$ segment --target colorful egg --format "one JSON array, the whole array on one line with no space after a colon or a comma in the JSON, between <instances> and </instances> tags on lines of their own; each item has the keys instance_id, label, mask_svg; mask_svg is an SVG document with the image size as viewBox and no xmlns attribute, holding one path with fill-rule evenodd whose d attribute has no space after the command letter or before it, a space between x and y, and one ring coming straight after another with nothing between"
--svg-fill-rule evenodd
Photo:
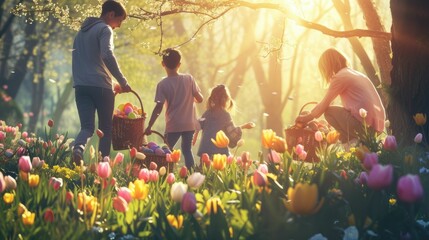
<instances>
[{"instance_id":1,"label":"colorful egg","mask_svg":"<svg viewBox=\"0 0 429 240\"><path fill-rule=\"evenodd\" d=\"M160 148L159 147L155 149L154 152L156 155L160 156L164 156L165 155L164 151Z\"/></svg>"}]
</instances>

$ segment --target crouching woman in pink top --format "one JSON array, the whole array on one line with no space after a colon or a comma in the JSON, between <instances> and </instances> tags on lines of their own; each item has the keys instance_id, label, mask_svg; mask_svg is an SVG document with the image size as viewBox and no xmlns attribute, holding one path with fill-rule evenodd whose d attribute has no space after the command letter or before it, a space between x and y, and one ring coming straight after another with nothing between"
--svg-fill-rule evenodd
<instances>
[{"instance_id":1,"label":"crouching woman in pink top","mask_svg":"<svg viewBox=\"0 0 429 240\"><path fill-rule=\"evenodd\" d=\"M323 53L319 60L319 69L324 79L329 86L328 90L322 101L313 108L310 113L298 116L294 122L305 124L310 121L321 116L323 114L328 123L340 133L340 139L343 143L357 139L363 130L363 120L365 119L366 126L378 132L383 132L386 115L381 99L373 84L367 76L355 70L349 68L346 57L336 49L330 48ZM330 106L331 102L339 95L343 106ZM364 118L358 113L361 108L367 111L367 116Z\"/></svg>"}]
</instances>

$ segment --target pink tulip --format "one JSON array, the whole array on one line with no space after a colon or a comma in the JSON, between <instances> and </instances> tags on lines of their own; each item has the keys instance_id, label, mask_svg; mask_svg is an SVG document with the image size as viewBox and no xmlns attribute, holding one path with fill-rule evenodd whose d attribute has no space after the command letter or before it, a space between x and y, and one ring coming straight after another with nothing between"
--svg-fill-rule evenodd
<instances>
[{"instance_id":1,"label":"pink tulip","mask_svg":"<svg viewBox=\"0 0 429 240\"><path fill-rule=\"evenodd\" d=\"M150 182L154 182L158 181L159 177L159 172L156 170L149 170L149 180Z\"/></svg>"},{"instance_id":2,"label":"pink tulip","mask_svg":"<svg viewBox=\"0 0 429 240\"><path fill-rule=\"evenodd\" d=\"M19 161L18 165L20 170L27 173L31 171L32 167L31 160L30 162L30 157L28 156L21 156L19 160Z\"/></svg>"},{"instance_id":3,"label":"pink tulip","mask_svg":"<svg viewBox=\"0 0 429 240\"><path fill-rule=\"evenodd\" d=\"M203 153L201 156L201 159L202 163L207 167L205 168L209 168L211 164L211 161L209 155L207 153Z\"/></svg>"},{"instance_id":4,"label":"pink tulip","mask_svg":"<svg viewBox=\"0 0 429 240\"><path fill-rule=\"evenodd\" d=\"M279 163L281 162L281 158L279 154L280 153L275 152L277 151L270 150L270 153L268 155L268 160L273 163Z\"/></svg>"},{"instance_id":5,"label":"pink tulip","mask_svg":"<svg viewBox=\"0 0 429 240\"><path fill-rule=\"evenodd\" d=\"M110 177L110 176L112 172L109 162L100 162L97 167L97 172L98 176L99 176L104 179Z\"/></svg>"},{"instance_id":6,"label":"pink tulip","mask_svg":"<svg viewBox=\"0 0 429 240\"><path fill-rule=\"evenodd\" d=\"M0 174L0 193L4 191L5 190L7 186L3 175L1 171Z\"/></svg>"},{"instance_id":7,"label":"pink tulip","mask_svg":"<svg viewBox=\"0 0 429 240\"><path fill-rule=\"evenodd\" d=\"M319 142L321 142L323 139L323 135L321 131L316 131L314 136L316 141Z\"/></svg>"},{"instance_id":8,"label":"pink tulip","mask_svg":"<svg viewBox=\"0 0 429 240\"><path fill-rule=\"evenodd\" d=\"M183 196L182 200L181 207L183 211L191 214L195 213L197 207L196 204L196 198L194 193L192 192L186 192Z\"/></svg>"},{"instance_id":9,"label":"pink tulip","mask_svg":"<svg viewBox=\"0 0 429 240\"><path fill-rule=\"evenodd\" d=\"M229 165L233 163L234 161L234 156L230 155L227 157L227 164Z\"/></svg>"},{"instance_id":10,"label":"pink tulip","mask_svg":"<svg viewBox=\"0 0 429 240\"><path fill-rule=\"evenodd\" d=\"M126 200L127 204L128 203L132 200L131 190L129 188L125 187L120 187L118 191L117 192L118 196L121 197Z\"/></svg>"},{"instance_id":11,"label":"pink tulip","mask_svg":"<svg viewBox=\"0 0 429 240\"><path fill-rule=\"evenodd\" d=\"M307 156L307 152L303 150L302 151L298 156L299 159L304 161L305 160Z\"/></svg>"},{"instance_id":12,"label":"pink tulip","mask_svg":"<svg viewBox=\"0 0 429 240\"><path fill-rule=\"evenodd\" d=\"M377 164L378 164L378 157L377 153L369 152L371 153L365 153L363 162L363 166L368 170L371 170L374 165Z\"/></svg>"},{"instance_id":13,"label":"pink tulip","mask_svg":"<svg viewBox=\"0 0 429 240\"><path fill-rule=\"evenodd\" d=\"M124 154L120 152L118 152L115 157L114 160L114 165L122 163L124 159Z\"/></svg>"},{"instance_id":14,"label":"pink tulip","mask_svg":"<svg viewBox=\"0 0 429 240\"><path fill-rule=\"evenodd\" d=\"M59 190L59 188L61 188L63 184L63 179L61 178L51 177L49 181L49 185L53 187L55 191Z\"/></svg>"},{"instance_id":15,"label":"pink tulip","mask_svg":"<svg viewBox=\"0 0 429 240\"><path fill-rule=\"evenodd\" d=\"M2 131L0 131L0 141L3 141L6 137L6 133Z\"/></svg>"},{"instance_id":16,"label":"pink tulip","mask_svg":"<svg viewBox=\"0 0 429 240\"><path fill-rule=\"evenodd\" d=\"M138 175L138 177L140 180L144 180L144 182L148 182L149 181L150 173L149 175L149 170L146 168L142 168L144 169L141 169Z\"/></svg>"},{"instance_id":17,"label":"pink tulip","mask_svg":"<svg viewBox=\"0 0 429 240\"><path fill-rule=\"evenodd\" d=\"M182 178L185 178L187 176L188 168L187 170L186 166L182 166L182 167L179 172L179 176Z\"/></svg>"},{"instance_id":18,"label":"pink tulip","mask_svg":"<svg viewBox=\"0 0 429 240\"><path fill-rule=\"evenodd\" d=\"M375 164L369 173L367 183L368 187L373 188L371 189L379 190L387 187L391 184L393 176L393 169L392 165L386 165L384 166L379 164Z\"/></svg>"},{"instance_id":19,"label":"pink tulip","mask_svg":"<svg viewBox=\"0 0 429 240\"><path fill-rule=\"evenodd\" d=\"M250 153L246 151L244 151L241 155L241 160L243 164L244 168L250 161L251 163L250 154Z\"/></svg>"},{"instance_id":20,"label":"pink tulip","mask_svg":"<svg viewBox=\"0 0 429 240\"><path fill-rule=\"evenodd\" d=\"M170 173L167 175L167 179L166 180L169 185L173 184L175 181L175 177L174 173Z\"/></svg>"},{"instance_id":21,"label":"pink tulip","mask_svg":"<svg viewBox=\"0 0 429 240\"><path fill-rule=\"evenodd\" d=\"M128 209L128 204L126 200L120 196L119 196L112 198L113 203L113 207L116 211L121 212L126 212Z\"/></svg>"},{"instance_id":22,"label":"pink tulip","mask_svg":"<svg viewBox=\"0 0 429 240\"><path fill-rule=\"evenodd\" d=\"M367 184L368 179L368 175L367 172L361 172L358 179L360 184Z\"/></svg>"},{"instance_id":23,"label":"pink tulip","mask_svg":"<svg viewBox=\"0 0 429 240\"><path fill-rule=\"evenodd\" d=\"M150 162L149 167L150 170L156 170L158 167L156 163L154 162Z\"/></svg>"},{"instance_id":24,"label":"pink tulip","mask_svg":"<svg viewBox=\"0 0 429 240\"><path fill-rule=\"evenodd\" d=\"M265 174L258 170L255 170L253 176L253 180L254 184L261 187L266 185L267 183L267 178Z\"/></svg>"},{"instance_id":25,"label":"pink tulip","mask_svg":"<svg viewBox=\"0 0 429 240\"><path fill-rule=\"evenodd\" d=\"M28 133L26 132L22 132L21 135L22 138L27 138L28 137Z\"/></svg>"},{"instance_id":26,"label":"pink tulip","mask_svg":"<svg viewBox=\"0 0 429 240\"><path fill-rule=\"evenodd\" d=\"M265 164L261 164L258 166L258 170L265 174L269 173L268 172L268 166Z\"/></svg>"},{"instance_id":27,"label":"pink tulip","mask_svg":"<svg viewBox=\"0 0 429 240\"><path fill-rule=\"evenodd\" d=\"M298 156L299 155L304 151L304 146L300 144L297 144L295 148L295 152Z\"/></svg>"},{"instance_id":28,"label":"pink tulip","mask_svg":"<svg viewBox=\"0 0 429 240\"><path fill-rule=\"evenodd\" d=\"M398 181L397 186L397 190L398 198L403 201L409 203L413 203L423 198L423 188L420 179L418 175L407 174L407 175L401 177Z\"/></svg>"},{"instance_id":29,"label":"pink tulip","mask_svg":"<svg viewBox=\"0 0 429 240\"><path fill-rule=\"evenodd\" d=\"M418 133L415 137L414 140L415 144L416 142L417 144L422 142L423 138L423 137L422 133Z\"/></svg>"},{"instance_id":30,"label":"pink tulip","mask_svg":"<svg viewBox=\"0 0 429 240\"><path fill-rule=\"evenodd\" d=\"M397 144L395 136L391 135L390 135L386 137L384 143L383 142L383 147L385 150L389 150L393 151L397 149Z\"/></svg>"},{"instance_id":31,"label":"pink tulip","mask_svg":"<svg viewBox=\"0 0 429 240\"><path fill-rule=\"evenodd\" d=\"M36 168L41 167L43 165L44 161L42 162L39 157L33 157L32 162L32 166L34 166Z\"/></svg>"}]
</instances>

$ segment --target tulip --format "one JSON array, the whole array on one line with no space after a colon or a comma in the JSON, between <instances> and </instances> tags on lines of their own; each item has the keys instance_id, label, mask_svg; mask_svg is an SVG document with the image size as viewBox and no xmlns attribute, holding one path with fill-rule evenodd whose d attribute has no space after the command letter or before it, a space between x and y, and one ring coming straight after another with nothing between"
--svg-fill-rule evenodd
<instances>
[{"instance_id":1,"label":"tulip","mask_svg":"<svg viewBox=\"0 0 429 240\"><path fill-rule=\"evenodd\" d=\"M69 191L66 192L65 200L66 198L66 203L69 204L70 204L74 197L74 196L73 192Z\"/></svg>"},{"instance_id":2,"label":"tulip","mask_svg":"<svg viewBox=\"0 0 429 240\"><path fill-rule=\"evenodd\" d=\"M364 108L360 108L359 110L359 114L362 118L366 118L367 116L367 112Z\"/></svg>"},{"instance_id":3,"label":"tulip","mask_svg":"<svg viewBox=\"0 0 429 240\"><path fill-rule=\"evenodd\" d=\"M197 206L196 205L196 198L194 193L192 192L186 192L183 196L181 204L181 207L183 211L188 213L193 214L196 210Z\"/></svg>"},{"instance_id":4,"label":"tulip","mask_svg":"<svg viewBox=\"0 0 429 240\"><path fill-rule=\"evenodd\" d=\"M49 119L47 125L48 123L48 125L51 129L54 125L54 121L51 119Z\"/></svg>"},{"instance_id":5,"label":"tulip","mask_svg":"<svg viewBox=\"0 0 429 240\"><path fill-rule=\"evenodd\" d=\"M0 141L3 141L6 137L6 133L2 131L0 131Z\"/></svg>"},{"instance_id":6,"label":"tulip","mask_svg":"<svg viewBox=\"0 0 429 240\"><path fill-rule=\"evenodd\" d=\"M281 158L279 154L275 151L270 150L270 153L268 155L268 160L273 163L279 163L281 162Z\"/></svg>"},{"instance_id":7,"label":"tulip","mask_svg":"<svg viewBox=\"0 0 429 240\"><path fill-rule=\"evenodd\" d=\"M5 180L5 178L4 178L2 173L0 170L0 193L4 191L7 187Z\"/></svg>"},{"instance_id":8,"label":"tulip","mask_svg":"<svg viewBox=\"0 0 429 240\"><path fill-rule=\"evenodd\" d=\"M223 211L223 206L221 201L219 197L212 197L214 198L210 198L206 203L206 209L209 216L212 212L215 214L217 214L218 208L222 211Z\"/></svg>"},{"instance_id":9,"label":"tulip","mask_svg":"<svg viewBox=\"0 0 429 240\"><path fill-rule=\"evenodd\" d=\"M146 158L146 155L145 154L141 152L137 152L135 156L136 159L142 161Z\"/></svg>"},{"instance_id":10,"label":"tulip","mask_svg":"<svg viewBox=\"0 0 429 240\"><path fill-rule=\"evenodd\" d=\"M98 176L104 179L110 177L110 176L112 172L110 165L108 162L100 162L97 167L97 172Z\"/></svg>"},{"instance_id":11,"label":"tulip","mask_svg":"<svg viewBox=\"0 0 429 240\"><path fill-rule=\"evenodd\" d=\"M176 163L180 161L181 155L181 150L179 149L175 149L175 151L174 149L170 155L171 155L171 161L174 163Z\"/></svg>"},{"instance_id":12,"label":"tulip","mask_svg":"<svg viewBox=\"0 0 429 240\"><path fill-rule=\"evenodd\" d=\"M211 161L208 154L207 153L203 153L201 156L201 160L202 162L207 168L210 167L211 163Z\"/></svg>"},{"instance_id":13,"label":"tulip","mask_svg":"<svg viewBox=\"0 0 429 240\"><path fill-rule=\"evenodd\" d=\"M326 137L327 143L330 144L336 143L339 139L340 135L340 133L334 130L333 130L329 132L328 133Z\"/></svg>"},{"instance_id":14,"label":"tulip","mask_svg":"<svg viewBox=\"0 0 429 240\"><path fill-rule=\"evenodd\" d=\"M28 133L26 132L22 132L21 135L22 138L27 138L28 137Z\"/></svg>"},{"instance_id":15,"label":"tulip","mask_svg":"<svg viewBox=\"0 0 429 240\"><path fill-rule=\"evenodd\" d=\"M156 170L158 167L156 163L154 162L150 162L149 167L150 170Z\"/></svg>"},{"instance_id":16,"label":"tulip","mask_svg":"<svg viewBox=\"0 0 429 240\"><path fill-rule=\"evenodd\" d=\"M61 186L62 188L63 183L63 179L61 178L51 177L49 181L49 185L53 187L56 192Z\"/></svg>"},{"instance_id":17,"label":"tulip","mask_svg":"<svg viewBox=\"0 0 429 240\"><path fill-rule=\"evenodd\" d=\"M167 214L167 219L170 225L175 228L178 229L180 229L182 227L183 223L183 215L178 215L177 217L173 215L169 214L168 216Z\"/></svg>"},{"instance_id":18,"label":"tulip","mask_svg":"<svg viewBox=\"0 0 429 240\"><path fill-rule=\"evenodd\" d=\"M127 212L128 210L128 203L125 199L120 196L119 196L112 198L113 206L113 207L116 211L121 212Z\"/></svg>"},{"instance_id":19,"label":"tulip","mask_svg":"<svg viewBox=\"0 0 429 240\"><path fill-rule=\"evenodd\" d=\"M114 160L114 165L116 165L122 163L124 159L124 154L120 152L118 152L115 157Z\"/></svg>"},{"instance_id":20,"label":"tulip","mask_svg":"<svg viewBox=\"0 0 429 240\"><path fill-rule=\"evenodd\" d=\"M416 125L421 126L425 125L426 121L426 114L420 113L418 113L413 116L413 117L415 121Z\"/></svg>"},{"instance_id":21,"label":"tulip","mask_svg":"<svg viewBox=\"0 0 429 240\"><path fill-rule=\"evenodd\" d=\"M423 136L421 133L419 133L415 136L414 141L414 142L418 144L422 142Z\"/></svg>"},{"instance_id":22,"label":"tulip","mask_svg":"<svg viewBox=\"0 0 429 240\"><path fill-rule=\"evenodd\" d=\"M234 156L230 155L227 157L226 163L229 165L231 165L234 161L235 160Z\"/></svg>"},{"instance_id":23,"label":"tulip","mask_svg":"<svg viewBox=\"0 0 429 240\"><path fill-rule=\"evenodd\" d=\"M224 131L221 130L216 133L216 139L214 139L212 138L211 140L214 145L219 148L227 148L229 143L229 139L226 135Z\"/></svg>"},{"instance_id":24,"label":"tulip","mask_svg":"<svg viewBox=\"0 0 429 240\"><path fill-rule=\"evenodd\" d=\"M96 133L99 138L103 138L104 136L103 130L102 132L99 128L98 130L97 128Z\"/></svg>"},{"instance_id":25,"label":"tulip","mask_svg":"<svg viewBox=\"0 0 429 240\"><path fill-rule=\"evenodd\" d=\"M314 135L315 139L317 142L321 142L323 140L323 136L322 132L318 130L319 131L316 131Z\"/></svg>"},{"instance_id":26,"label":"tulip","mask_svg":"<svg viewBox=\"0 0 429 240\"><path fill-rule=\"evenodd\" d=\"M38 186L40 179L39 175L35 174L32 174L28 176L28 183L30 187L34 187L33 188Z\"/></svg>"},{"instance_id":27,"label":"tulip","mask_svg":"<svg viewBox=\"0 0 429 240\"><path fill-rule=\"evenodd\" d=\"M391 135L390 135L386 137L384 143L383 142L383 147L385 150L389 150L393 151L397 149L397 144L395 136Z\"/></svg>"},{"instance_id":28,"label":"tulip","mask_svg":"<svg viewBox=\"0 0 429 240\"><path fill-rule=\"evenodd\" d=\"M393 169L392 165L386 165L384 166L379 164L375 164L372 168L368 175L367 185L371 188L377 190L379 190L387 187L391 184L393 176Z\"/></svg>"},{"instance_id":29,"label":"tulip","mask_svg":"<svg viewBox=\"0 0 429 240\"><path fill-rule=\"evenodd\" d=\"M31 213L30 211L27 211L22 214L22 221L24 225L33 225L34 223L35 217L35 213Z\"/></svg>"},{"instance_id":30,"label":"tulip","mask_svg":"<svg viewBox=\"0 0 429 240\"><path fill-rule=\"evenodd\" d=\"M295 188L289 187L287 193L289 200L283 202L288 210L296 214L303 215L308 215L313 214L319 211L324 201L323 197L319 202L318 197L318 188L316 184L301 183L297 183Z\"/></svg>"},{"instance_id":31,"label":"tulip","mask_svg":"<svg viewBox=\"0 0 429 240\"><path fill-rule=\"evenodd\" d=\"M273 142L276 135L276 133L271 129L264 129L262 133L262 141L263 147L267 148L268 149L272 147Z\"/></svg>"},{"instance_id":32,"label":"tulip","mask_svg":"<svg viewBox=\"0 0 429 240\"><path fill-rule=\"evenodd\" d=\"M164 176L167 172L167 170L165 166L162 166L159 170L159 175Z\"/></svg>"},{"instance_id":33,"label":"tulip","mask_svg":"<svg viewBox=\"0 0 429 240\"><path fill-rule=\"evenodd\" d=\"M133 146L130 150L130 156L131 158L135 158L136 157L137 149L134 147Z\"/></svg>"},{"instance_id":34,"label":"tulip","mask_svg":"<svg viewBox=\"0 0 429 240\"><path fill-rule=\"evenodd\" d=\"M303 161L306 159L307 155L308 155L306 151L303 150L298 156L299 159Z\"/></svg>"},{"instance_id":35,"label":"tulip","mask_svg":"<svg viewBox=\"0 0 429 240\"><path fill-rule=\"evenodd\" d=\"M361 161L362 164L365 158L365 154L370 152L370 150L365 145L361 145L358 149L357 147L355 154L357 158Z\"/></svg>"},{"instance_id":36,"label":"tulip","mask_svg":"<svg viewBox=\"0 0 429 240\"><path fill-rule=\"evenodd\" d=\"M29 156L21 156L19 159L18 165L20 170L28 173L29 172L31 171L32 167L31 161Z\"/></svg>"},{"instance_id":37,"label":"tulip","mask_svg":"<svg viewBox=\"0 0 429 240\"><path fill-rule=\"evenodd\" d=\"M226 164L226 160L227 156L224 154L214 154L213 157L213 163L212 161L213 168L215 168L217 170L223 170L225 168Z\"/></svg>"},{"instance_id":38,"label":"tulip","mask_svg":"<svg viewBox=\"0 0 429 240\"><path fill-rule=\"evenodd\" d=\"M159 174L157 170L149 170L149 180L150 182L154 182L158 181L159 177Z\"/></svg>"},{"instance_id":39,"label":"tulip","mask_svg":"<svg viewBox=\"0 0 429 240\"><path fill-rule=\"evenodd\" d=\"M135 199L142 200L146 199L148 195L149 191L149 186L142 180L136 179L133 184L133 182L130 182L128 188L130 189L132 197Z\"/></svg>"},{"instance_id":40,"label":"tulip","mask_svg":"<svg viewBox=\"0 0 429 240\"><path fill-rule=\"evenodd\" d=\"M363 162L363 166L368 170L371 170L372 166L376 164L378 164L378 157L377 153L369 152L371 153L365 153Z\"/></svg>"},{"instance_id":41,"label":"tulip","mask_svg":"<svg viewBox=\"0 0 429 240\"><path fill-rule=\"evenodd\" d=\"M398 198L403 201L409 203L413 203L417 201L422 199L423 195L423 188L420 179L418 175L407 174L407 175L401 177L398 181L397 186L397 190Z\"/></svg>"},{"instance_id":42,"label":"tulip","mask_svg":"<svg viewBox=\"0 0 429 240\"><path fill-rule=\"evenodd\" d=\"M187 179L187 183L189 187L194 188L199 188L203 183L205 179L205 175L202 175L202 174L198 172L194 172L194 173L190 175Z\"/></svg>"},{"instance_id":43,"label":"tulip","mask_svg":"<svg viewBox=\"0 0 429 240\"><path fill-rule=\"evenodd\" d=\"M15 179L13 177L9 176L5 176L4 179L5 185L6 183L6 188L9 189L15 189L17 188L17 184ZM1 182L0 184L1 186L2 184ZM1 189L1 187L0 185L0 189ZM1 190L0 191L1 193Z\"/></svg>"},{"instance_id":44,"label":"tulip","mask_svg":"<svg viewBox=\"0 0 429 240\"><path fill-rule=\"evenodd\" d=\"M254 184L260 187L262 187L266 185L268 180L266 174L265 174L258 170L255 170L253 176L253 180Z\"/></svg>"},{"instance_id":45,"label":"tulip","mask_svg":"<svg viewBox=\"0 0 429 240\"><path fill-rule=\"evenodd\" d=\"M87 196L84 192L83 194L82 192L78 194L78 209L82 211L91 212L95 211L98 204L97 199L97 198L93 196Z\"/></svg>"},{"instance_id":46,"label":"tulip","mask_svg":"<svg viewBox=\"0 0 429 240\"><path fill-rule=\"evenodd\" d=\"M284 138L278 136L274 136L273 140L272 138L272 143L271 148L275 150L276 152L280 153L284 153L286 150L286 142Z\"/></svg>"},{"instance_id":47,"label":"tulip","mask_svg":"<svg viewBox=\"0 0 429 240\"><path fill-rule=\"evenodd\" d=\"M3 201L7 204L11 204L14 200L14 196L16 196L12 193L5 193L3 196Z\"/></svg>"},{"instance_id":48,"label":"tulip","mask_svg":"<svg viewBox=\"0 0 429 240\"><path fill-rule=\"evenodd\" d=\"M267 164L261 164L258 166L258 170L265 174L269 173L268 172L268 168Z\"/></svg>"},{"instance_id":49,"label":"tulip","mask_svg":"<svg viewBox=\"0 0 429 240\"><path fill-rule=\"evenodd\" d=\"M119 197L123 198L127 203L131 202L132 198L132 193L130 189L126 187L120 187L117 193Z\"/></svg>"},{"instance_id":50,"label":"tulip","mask_svg":"<svg viewBox=\"0 0 429 240\"><path fill-rule=\"evenodd\" d=\"M295 152L298 156L299 155L304 151L304 146L300 144L297 144L295 147Z\"/></svg>"},{"instance_id":51,"label":"tulip","mask_svg":"<svg viewBox=\"0 0 429 240\"><path fill-rule=\"evenodd\" d=\"M187 176L188 170L186 166L182 166L179 172L179 175L181 178L185 178Z\"/></svg>"},{"instance_id":52,"label":"tulip","mask_svg":"<svg viewBox=\"0 0 429 240\"><path fill-rule=\"evenodd\" d=\"M359 176L359 180L360 184L367 184L368 179L368 175L367 172L361 172Z\"/></svg>"},{"instance_id":53,"label":"tulip","mask_svg":"<svg viewBox=\"0 0 429 240\"><path fill-rule=\"evenodd\" d=\"M54 213L52 209L50 208L49 208L45 211L44 216L45 217L43 217L45 221L50 223L54 222Z\"/></svg>"},{"instance_id":54,"label":"tulip","mask_svg":"<svg viewBox=\"0 0 429 240\"><path fill-rule=\"evenodd\" d=\"M174 173L169 173L167 176L166 180L169 185L173 184L175 181L175 177Z\"/></svg>"},{"instance_id":55,"label":"tulip","mask_svg":"<svg viewBox=\"0 0 429 240\"><path fill-rule=\"evenodd\" d=\"M34 166L36 168L41 167L43 165L44 161L41 161L39 157L33 157L32 162L32 166Z\"/></svg>"},{"instance_id":56,"label":"tulip","mask_svg":"<svg viewBox=\"0 0 429 240\"><path fill-rule=\"evenodd\" d=\"M19 203L17 210L18 216L23 216L21 215L28 211L25 205L21 203Z\"/></svg>"},{"instance_id":57,"label":"tulip","mask_svg":"<svg viewBox=\"0 0 429 240\"><path fill-rule=\"evenodd\" d=\"M385 127L388 128L390 127L390 122L391 121L387 120L385 122Z\"/></svg>"},{"instance_id":58,"label":"tulip","mask_svg":"<svg viewBox=\"0 0 429 240\"><path fill-rule=\"evenodd\" d=\"M171 192L170 192L172 200L176 202L181 202L185 193L187 192L188 186L188 185L181 182L176 182L172 184L171 188Z\"/></svg>"},{"instance_id":59,"label":"tulip","mask_svg":"<svg viewBox=\"0 0 429 240\"><path fill-rule=\"evenodd\" d=\"M138 177L140 180L144 180L144 182L148 182L149 180L150 175L149 174L149 170L146 168L144 168L140 170L138 176Z\"/></svg>"}]
</instances>

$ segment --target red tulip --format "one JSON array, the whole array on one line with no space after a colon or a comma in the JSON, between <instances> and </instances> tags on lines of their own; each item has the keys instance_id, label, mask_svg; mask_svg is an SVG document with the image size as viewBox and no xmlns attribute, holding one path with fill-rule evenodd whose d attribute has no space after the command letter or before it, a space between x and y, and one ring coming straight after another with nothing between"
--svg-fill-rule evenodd
<instances>
[{"instance_id":1,"label":"red tulip","mask_svg":"<svg viewBox=\"0 0 429 240\"><path fill-rule=\"evenodd\" d=\"M130 156L131 158L135 158L136 157L137 149L134 147L130 149Z\"/></svg>"},{"instance_id":2,"label":"red tulip","mask_svg":"<svg viewBox=\"0 0 429 240\"><path fill-rule=\"evenodd\" d=\"M119 188L119 189L117 193L119 197L121 197L126 200L127 204L128 203L132 200L132 194L130 189L126 187L123 187Z\"/></svg>"},{"instance_id":3,"label":"red tulip","mask_svg":"<svg viewBox=\"0 0 429 240\"><path fill-rule=\"evenodd\" d=\"M46 222L50 222L50 223L54 222L54 213L52 209L48 208L45 212L44 215L44 219Z\"/></svg>"},{"instance_id":4,"label":"red tulip","mask_svg":"<svg viewBox=\"0 0 429 240\"><path fill-rule=\"evenodd\" d=\"M150 162L149 169L152 170L156 170L158 166L157 165L155 162Z\"/></svg>"},{"instance_id":5,"label":"red tulip","mask_svg":"<svg viewBox=\"0 0 429 240\"><path fill-rule=\"evenodd\" d=\"M255 170L253 176L253 180L254 184L261 187L266 185L267 183L267 176L265 174L258 170Z\"/></svg>"},{"instance_id":6,"label":"red tulip","mask_svg":"<svg viewBox=\"0 0 429 240\"><path fill-rule=\"evenodd\" d=\"M113 207L116 211L121 212L126 212L128 209L128 205L127 201L123 198L119 196L112 198L113 202Z\"/></svg>"},{"instance_id":7,"label":"red tulip","mask_svg":"<svg viewBox=\"0 0 429 240\"><path fill-rule=\"evenodd\" d=\"M61 178L51 177L49 181L49 185L53 187L56 192L61 186L62 188L63 183L63 179Z\"/></svg>"},{"instance_id":8,"label":"red tulip","mask_svg":"<svg viewBox=\"0 0 429 240\"><path fill-rule=\"evenodd\" d=\"M188 168L187 170L186 166L182 166L182 167L179 172L179 176L182 178L185 178L187 176Z\"/></svg>"},{"instance_id":9,"label":"red tulip","mask_svg":"<svg viewBox=\"0 0 429 240\"><path fill-rule=\"evenodd\" d=\"M175 182L175 177L174 173L169 173L167 176L167 180L166 178L167 183L171 185L172 184Z\"/></svg>"},{"instance_id":10,"label":"red tulip","mask_svg":"<svg viewBox=\"0 0 429 240\"><path fill-rule=\"evenodd\" d=\"M51 119L49 119L47 125L48 123L48 125L51 129L54 125L54 121Z\"/></svg>"},{"instance_id":11,"label":"red tulip","mask_svg":"<svg viewBox=\"0 0 429 240\"><path fill-rule=\"evenodd\" d=\"M99 128L98 130L97 128L96 133L99 138L103 138L104 136L103 130L102 132Z\"/></svg>"},{"instance_id":12,"label":"red tulip","mask_svg":"<svg viewBox=\"0 0 429 240\"><path fill-rule=\"evenodd\" d=\"M144 182L148 182L150 177L149 170L146 168L144 168L140 170L138 176L138 177L140 180L144 180Z\"/></svg>"},{"instance_id":13,"label":"red tulip","mask_svg":"<svg viewBox=\"0 0 429 240\"><path fill-rule=\"evenodd\" d=\"M69 204L70 204L74 197L74 196L73 192L69 191L67 191L66 194L66 203Z\"/></svg>"},{"instance_id":14,"label":"red tulip","mask_svg":"<svg viewBox=\"0 0 429 240\"><path fill-rule=\"evenodd\" d=\"M423 197L423 188L420 179L418 175L407 174L407 175L401 177L398 181L397 186L397 190L398 198L403 201L406 202L411 203L415 202L419 200Z\"/></svg>"},{"instance_id":15,"label":"red tulip","mask_svg":"<svg viewBox=\"0 0 429 240\"><path fill-rule=\"evenodd\" d=\"M207 153L203 153L201 156L201 160L202 162L207 168L210 167L211 163L211 161L209 155Z\"/></svg>"}]
</instances>

